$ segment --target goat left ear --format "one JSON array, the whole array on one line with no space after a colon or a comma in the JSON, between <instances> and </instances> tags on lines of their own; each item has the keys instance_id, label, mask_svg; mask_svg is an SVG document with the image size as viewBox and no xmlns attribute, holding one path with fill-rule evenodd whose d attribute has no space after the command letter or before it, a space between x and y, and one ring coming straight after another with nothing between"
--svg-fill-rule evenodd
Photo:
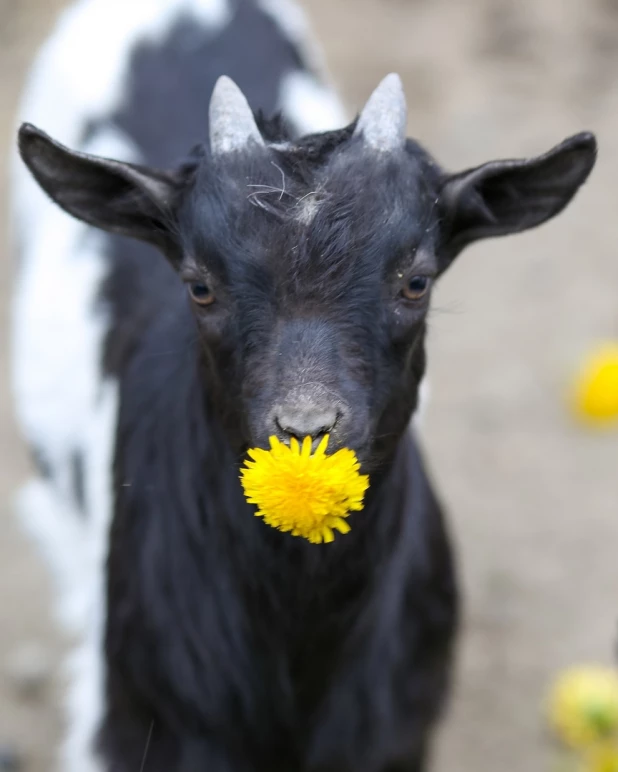
<instances>
[{"instance_id":1,"label":"goat left ear","mask_svg":"<svg viewBox=\"0 0 618 772\"><path fill-rule=\"evenodd\" d=\"M133 237L163 247L168 241L169 217L178 192L178 184L171 174L128 163L107 159L70 150L54 140L31 124L23 124L19 131L19 152L26 165L42 189L65 211L84 222L107 231Z\"/></svg>"},{"instance_id":2,"label":"goat left ear","mask_svg":"<svg viewBox=\"0 0 618 772\"><path fill-rule=\"evenodd\" d=\"M445 219L444 268L468 244L479 239L516 233L536 226L555 216L568 204L591 171L595 163L597 149L595 137L589 133L580 133L565 140L545 154L533 159L521 160L495 161L446 178L442 188L442 199Z\"/></svg>"}]
</instances>

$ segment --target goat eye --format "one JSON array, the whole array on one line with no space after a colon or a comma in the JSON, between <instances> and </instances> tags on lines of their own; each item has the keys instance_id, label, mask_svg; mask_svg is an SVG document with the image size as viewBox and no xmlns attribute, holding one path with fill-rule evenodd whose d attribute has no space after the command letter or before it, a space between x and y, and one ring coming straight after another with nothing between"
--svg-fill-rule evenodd
<instances>
[{"instance_id":1,"label":"goat eye","mask_svg":"<svg viewBox=\"0 0 618 772\"><path fill-rule=\"evenodd\" d=\"M413 276L406 283L402 291L403 296L407 299L412 300L417 300L423 297L428 291L430 284L430 279L425 276Z\"/></svg>"},{"instance_id":2,"label":"goat eye","mask_svg":"<svg viewBox=\"0 0 618 772\"><path fill-rule=\"evenodd\" d=\"M208 285L201 283L191 283L189 286L189 291L192 298L197 304L204 306L212 304L215 299L215 295Z\"/></svg>"}]
</instances>

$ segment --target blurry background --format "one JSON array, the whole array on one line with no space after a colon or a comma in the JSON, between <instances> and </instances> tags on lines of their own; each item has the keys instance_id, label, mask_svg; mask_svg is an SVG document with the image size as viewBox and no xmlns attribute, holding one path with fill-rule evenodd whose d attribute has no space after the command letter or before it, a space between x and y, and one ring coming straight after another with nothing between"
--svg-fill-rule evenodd
<instances>
[{"instance_id":1,"label":"blurry background","mask_svg":"<svg viewBox=\"0 0 618 772\"><path fill-rule=\"evenodd\" d=\"M437 749L437 772L500 770L530 772L547 768L548 743L541 718L542 699L549 679L560 668L582 660L611 662L618 631L618 431L591 435L572 423L563 398L573 369L596 339L618 335L618 0L304 0L335 80L351 112L358 109L383 75L394 70L402 75L410 107L409 130L452 170L499 157L541 153L569 134L587 128L598 133L600 158L589 182L566 213L536 232L471 248L459 258L439 289L431 318L430 359L433 393L423 437L429 461L450 512L453 534L459 548L465 595L465 621L454 701ZM7 378L6 311L9 298L10 256L4 247L0 264L0 299L3 323L0 354L0 741L20 749L31 772L48 771L61 725L59 662L61 643L50 622L48 578L32 548L21 535L10 513L10 496L27 469L12 419ZM0 0L0 235L6 244L6 150L13 140L12 121L21 84L32 55L64 2L60 0Z\"/></svg>"}]
</instances>

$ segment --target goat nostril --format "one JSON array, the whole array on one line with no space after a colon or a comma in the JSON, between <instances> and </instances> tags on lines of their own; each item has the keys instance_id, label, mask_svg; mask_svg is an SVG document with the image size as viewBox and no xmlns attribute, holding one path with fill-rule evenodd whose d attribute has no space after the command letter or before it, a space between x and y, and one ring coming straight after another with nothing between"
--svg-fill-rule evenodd
<instances>
[{"instance_id":1,"label":"goat nostril","mask_svg":"<svg viewBox=\"0 0 618 772\"><path fill-rule=\"evenodd\" d=\"M294 437L300 441L308 436L314 439L320 439L332 430L336 424L339 416L336 411L327 411L316 413L287 413L283 412L275 417L275 423L278 430L284 435L289 438Z\"/></svg>"}]
</instances>

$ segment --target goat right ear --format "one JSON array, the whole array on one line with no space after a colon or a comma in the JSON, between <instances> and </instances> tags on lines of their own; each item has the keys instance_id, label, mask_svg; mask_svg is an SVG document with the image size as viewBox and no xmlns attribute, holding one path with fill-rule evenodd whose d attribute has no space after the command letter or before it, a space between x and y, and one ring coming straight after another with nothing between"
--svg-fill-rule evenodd
<instances>
[{"instance_id":1,"label":"goat right ear","mask_svg":"<svg viewBox=\"0 0 618 772\"><path fill-rule=\"evenodd\" d=\"M19 131L18 143L21 157L39 185L51 199L69 214L89 224L107 231L136 238L163 247L169 240L169 225L179 186L171 174L137 165L103 158L71 150L57 142L31 124L23 124Z\"/></svg>"},{"instance_id":2,"label":"goat right ear","mask_svg":"<svg viewBox=\"0 0 618 772\"><path fill-rule=\"evenodd\" d=\"M446 233L444 249L445 267L464 247L476 240L516 233L535 227L555 216L564 209L588 177L596 161L597 147L594 135L583 132L567 139L541 156L528 159L495 161L446 178L442 192L445 213L444 222Z\"/></svg>"}]
</instances>

